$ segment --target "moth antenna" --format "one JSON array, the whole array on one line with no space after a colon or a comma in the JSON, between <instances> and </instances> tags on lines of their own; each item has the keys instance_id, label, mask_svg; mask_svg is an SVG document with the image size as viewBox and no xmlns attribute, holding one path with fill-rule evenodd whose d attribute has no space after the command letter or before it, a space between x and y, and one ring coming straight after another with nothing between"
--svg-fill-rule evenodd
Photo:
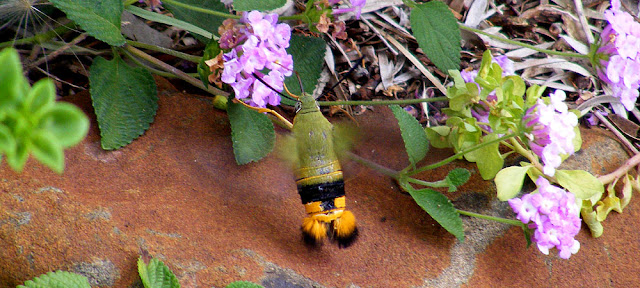
<instances>
[{"instance_id":1,"label":"moth antenna","mask_svg":"<svg viewBox=\"0 0 640 288\"><path fill-rule=\"evenodd\" d=\"M344 73L336 83L330 88L329 87L329 91L331 91L340 84L342 83L342 81L346 79L347 75L351 74L355 69L361 65L362 64L360 64L365 57L366 56L363 56L356 60L357 64L351 67L347 72L348 73ZM363 63L362 66L364 66Z\"/></svg>"}]
</instances>

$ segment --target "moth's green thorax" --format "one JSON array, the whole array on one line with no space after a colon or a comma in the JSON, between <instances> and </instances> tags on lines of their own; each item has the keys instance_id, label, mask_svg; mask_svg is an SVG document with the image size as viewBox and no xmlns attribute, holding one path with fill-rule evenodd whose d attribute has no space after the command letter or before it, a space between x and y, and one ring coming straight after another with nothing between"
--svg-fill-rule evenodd
<instances>
[{"instance_id":1,"label":"moth's green thorax","mask_svg":"<svg viewBox=\"0 0 640 288\"><path fill-rule=\"evenodd\" d=\"M309 94L304 93L299 99L300 103L300 108L293 122L293 134L295 139L297 156L297 168L304 167L315 167L322 166L338 159L334 151L333 132L333 126L322 114L314 98Z\"/></svg>"}]
</instances>

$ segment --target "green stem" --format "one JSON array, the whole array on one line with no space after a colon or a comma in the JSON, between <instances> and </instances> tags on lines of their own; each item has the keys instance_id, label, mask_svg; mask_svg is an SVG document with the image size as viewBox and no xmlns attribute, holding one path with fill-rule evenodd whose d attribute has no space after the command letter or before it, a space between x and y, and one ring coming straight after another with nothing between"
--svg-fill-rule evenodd
<instances>
[{"instance_id":1,"label":"green stem","mask_svg":"<svg viewBox=\"0 0 640 288\"><path fill-rule=\"evenodd\" d=\"M517 41L504 38L485 32L481 30L469 27L461 23L458 23L458 26L462 29L476 33L481 34L493 39L506 43L520 46L551 55L555 55L560 56L582 58L589 59L590 55L581 54L577 53L569 52L564 52L540 48L532 45Z\"/></svg>"},{"instance_id":2,"label":"green stem","mask_svg":"<svg viewBox=\"0 0 640 288\"><path fill-rule=\"evenodd\" d=\"M60 26L52 30L50 30L42 34L37 34L33 36L25 38L8 41L0 43L0 49L17 45L39 43L45 42L55 37L72 29L67 25L72 25L72 23L68 23Z\"/></svg>"},{"instance_id":3,"label":"green stem","mask_svg":"<svg viewBox=\"0 0 640 288\"><path fill-rule=\"evenodd\" d=\"M179 78L187 82L196 87L215 95L229 96L229 93L218 89L209 85L208 87L204 87L204 84L200 80L190 76L184 72L168 64L163 62L148 54L130 45L126 45L122 48L124 49L132 54L161 68L175 75Z\"/></svg>"},{"instance_id":4,"label":"green stem","mask_svg":"<svg viewBox=\"0 0 640 288\"><path fill-rule=\"evenodd\" d=\"M238 15L235 15L227 13L217 11L200 7L194 6L180 2L172 0L164 0L161 2L168 4L173 5L194 11L208 14L213 15L218 17L229 18L238 19L242 18Z\"/></svg>"},{"instance_id":5,"label":"green stem","mask_svg":"<svg viewBox=\"0 0 640 288\"><path fill-rule=\"evenodd\" d=\"M481 219L490 220L502 223L508 224L525 228L525 224L518 220L508 219L500 217L491 216L477 213L458 209L456 209L458 213L464 215Z\"/></svg>"},{"instance_id":6,"label":"green stem","mask_svg":"<svg viewBox=\"0 0 640 288\"><path fill-rule=\"evenodd\" d=\"M145 49L163 53L169 55L195 63L199 63L202 57L192 55L174 50L154 45L143 43L137 41L127 40L127 43L132 46Z\"/></svg>"},{"instance_id":7,"label":"green stem","mask_svg":"<svg viewBox=\"0 0 640 288\"><path fill-rule=\"evenodd\" d=\"M472 147L459 152L443 160L433 164L424 166L415 170L411 171L406 174L409 176L414 175L422 172L442 166L455 160L461 157L465 154L479 149L489 145L493 145L494 144L502 141L519 135L520 134L513 132L515 133L508 134L494 140L489 141L476 145Z\"/></svg>"},{"instance_id":8,"label":"green stem","mask_svg":"<svg viewBox=\"0 0 640 288\"><path fill-rule=\"evenodd\" d=\"M380 165L360 156L355 154L351 152L347 152L346 155L353 160L363 165L379 172L394 179L398 180L400 176L400 172L385 167Z\"/></svg>"},{"instance_id":9,"label":"green stem","mask_svg":"<svg viewBox=\"0 0 640 288\"><path fill-rule=\"evenodd\" d=\"M336 101L318 101L318 106L327 106L350 105L366 105L370 106L379 105L406 105L427 102L448 101L448 98L443 96L444 97L438 97L423 99L415 99L393 100L383 100L379 101L365 100L358 100Z\"/></svg>"},{"instance_id":10,"label":"green stem","mask_svg":"<svg viewBox=\"0 0 640 288\"><path fill-rule=\"evenodd\" d=\"M409 177L408 176L407 181L407 182L417 184L428 187L437 188L446 188L450 186L448 182L446 180L442 180L433 182L430 182L413 178Z\"/></svg>"}]
</instances>

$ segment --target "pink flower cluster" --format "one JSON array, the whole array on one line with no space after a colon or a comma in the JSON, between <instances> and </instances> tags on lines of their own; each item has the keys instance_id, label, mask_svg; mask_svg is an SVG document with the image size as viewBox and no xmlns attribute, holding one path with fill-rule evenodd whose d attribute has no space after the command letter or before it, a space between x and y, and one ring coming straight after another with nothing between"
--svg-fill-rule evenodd
<instances>
[{"instance_id":1,"label":"pink flower cluster","mask_svg":"<svg viewBox=\"0 0 640 288\"><path fill-rule=\"evenodd\" d=\"M533 240L543 254L548 255L550 249L554 247L558 249L560 258L567 259L573 254L577 253L580 247L580 243L574 239L581 227L581 221L579 215L579 208L576 202L575 196L571 193L552 185L543 177L539 177L536 183L539 192L525 195L521 198L515 198L507 201L517 215L517 219L528 225L529 228L534 229Z\"/></svg>"},{"instance_id":2,"label":"pink flower cluster","mask_svg":"<svg viewBox=\"0 0 640 288\"><path fill-rule=\"evenodd\" d=\"M564 102L566 95L564 91L557 90L550 95L550 105L545 104L542 99L538 99L536 104L527 110L526 114L523 119L526 128L530 129L528 135L530 139L529 146L533 152L541 158L544 164L543 173L549 176L554 176L556 168L562 163L562 155L570 155L574 153L574 149L573 140L576 135L574 129L578 123L577 115L568 111L568 107Z\"/></svg>"},{"instance_id":3,"label":"pink flower cluster","mask_svg":"<svg viewBox=\"0 0 640 288\"><path fill-rule=\"evenodd\" d=\"M267 104L276 105L280 104L280 96L272 88L279 92L283 90L284 77L292 75L293 65L293 60L291 55L287 53L286 48L288 48L291 35L291 28L286 24L277 24L278 18L277 14L264 15L258 11L252 11L244 14L240 21L243 25L238 26L233 23L224 23L219 45L224 49L233 49L223 55L224 67L221 77L222 82L229 84L234 90L236 98L241 99L251 97L248 104L258 107L266 107ZM272 87L270 88L255 78L259 77Z\"/></svg>"},{"instance_id":4,"label":"pink flower cluster","mask_svg":"<svg viewBox=\"0 0 640 288\"><path fill-rule=\"evenodd\" d=\"M605 28L601 34L602 46L598 49L598 53L607 55L606 60L601 60L601 66L598 70L599 77L609 84L613 91L614 96L619 97L621 102L627 110L632 110L639 95L638 90L640 86L640 23L636 22L630 14L621 10L619 0L613 0L611 9L605 11L604 15L609 23Z\"/></svg>"}]
</instances>

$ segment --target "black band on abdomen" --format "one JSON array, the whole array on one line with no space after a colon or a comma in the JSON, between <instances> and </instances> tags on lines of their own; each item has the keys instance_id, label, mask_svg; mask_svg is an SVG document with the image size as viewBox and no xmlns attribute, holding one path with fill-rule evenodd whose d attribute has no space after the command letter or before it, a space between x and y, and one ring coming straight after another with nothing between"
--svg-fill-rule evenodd
<instances>
[{"instance_id":1,"label":"black band on abdomen","mask_svg":"<svg viewBox=\"0 0 640 288\"><path fill-rule=\"evenodd\" d=\"M345 195L344 186L344 182L342 179L334 182L315 184L303 186L298 186L298 191L301 198L302 204L319 201L323 201L340 197Z\"/></svg>"}]
</instances>

